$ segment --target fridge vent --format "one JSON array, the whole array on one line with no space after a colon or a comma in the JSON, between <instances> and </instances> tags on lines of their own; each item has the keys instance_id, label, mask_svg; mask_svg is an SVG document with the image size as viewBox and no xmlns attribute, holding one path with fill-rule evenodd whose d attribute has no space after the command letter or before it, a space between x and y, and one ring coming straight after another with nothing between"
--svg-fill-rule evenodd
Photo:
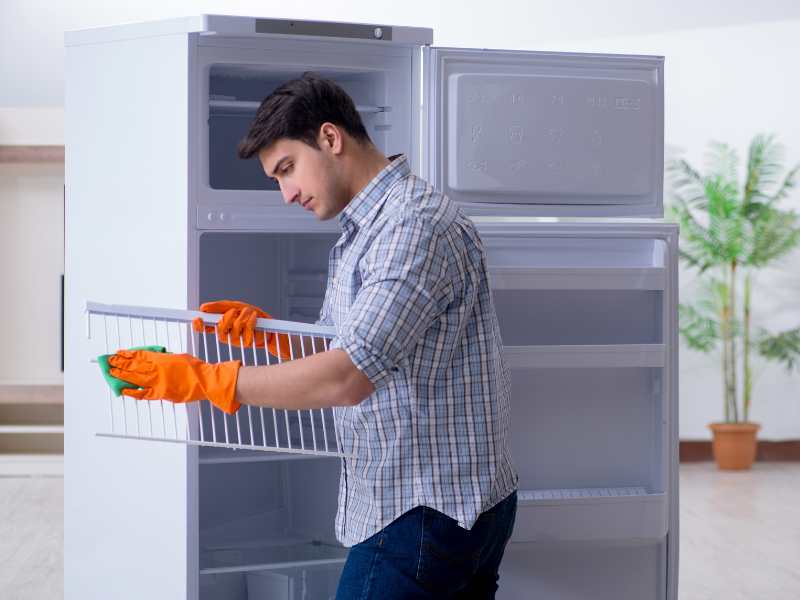
<instances>
[{"instance_id":1,"label":"fridge vent","mask_svg":"<svg viewBox=\"0 0 800 600\"><path fill-rule=\"evenodd\" d=\"M204 446L327 456L347 456L340 451L332 409L289 410L244 406L234 415L227 415L206 400L185 404L177 404L162 400L142 401L126 396L117 397L106 385L108 396L108 411L107 430L98 432L99 436L165 441ZM92 341L94 329L98 327L102 333L94 338L98 345L91 348L94 356L113 353L118 349L149 345L165 346L168 352L187 353L211 363L237 359L247 366L274 365L284 361L255 346L243 348L220 342L215 334L193 332L190 322L198 316L208 325L216 326L222 316L194 311L131 306L109 305L90 302L86 305L87 319L87 336ZM266 340L269 333L285 334L291 339L290 352L292 360L327 350L330 339L335 335L335 328L303 323L259 318L255 334ZM105 385L98 369L97 384Z\"/></svg>"}]
</instances>

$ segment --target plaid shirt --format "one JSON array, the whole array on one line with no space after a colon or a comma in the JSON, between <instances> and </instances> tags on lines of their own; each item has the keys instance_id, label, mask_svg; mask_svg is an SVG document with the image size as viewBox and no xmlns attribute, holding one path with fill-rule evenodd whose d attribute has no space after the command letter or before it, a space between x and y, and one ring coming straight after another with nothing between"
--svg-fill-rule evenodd
<instances>
[{"instance_id":1,"label":"plaid shirt","mask_svg":"<svg viewBox=\"0 0 800 600\"><path fill-rule=\"evenodd\" d=\"M349 547L370 537L408 510L424 504L454 518L462 528L470 529L479 516L517 488L518 476L512 461L509 436L510 378L502 356L502 343L487 276L484 249L475 227L453 202L411 173L405 156L397 155L338 215L343 232L330 254L328 284L319 322L335 326L337 333L329 347L343 349L375 386L375 392L356 406L333 408L341 449L354 457L342 460L336 529L338 541Z\"/></svg>"}]
</instances>

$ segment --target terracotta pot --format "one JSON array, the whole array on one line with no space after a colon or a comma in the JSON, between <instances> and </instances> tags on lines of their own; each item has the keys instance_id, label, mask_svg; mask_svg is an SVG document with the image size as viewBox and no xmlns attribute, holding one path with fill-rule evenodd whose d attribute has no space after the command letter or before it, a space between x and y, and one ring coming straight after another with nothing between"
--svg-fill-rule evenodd
<instances>
[{"instance_id":1,"label":"terracotta pot","mask_svg":"<svg viewBox=\"0 0 800 600\"><path fill-rule=\"evenodd\" d=\"M743 423L712 423L708 425L713 433L713 439L712 446L713 454L719 469L726 470L746 470L751 468L756 456L756 434L760 427L758 423L745 422Z\"/></svg>"}]
</instances>

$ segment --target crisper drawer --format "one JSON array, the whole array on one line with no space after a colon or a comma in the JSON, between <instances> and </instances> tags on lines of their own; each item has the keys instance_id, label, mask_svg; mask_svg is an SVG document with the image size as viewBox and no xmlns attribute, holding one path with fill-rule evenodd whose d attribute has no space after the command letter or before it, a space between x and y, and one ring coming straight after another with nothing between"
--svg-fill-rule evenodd
<instances>
[{"instance_id":1,"label":"crisper drawer","mask_svg":"<svg viewBox=\"0 0 800 600\"><path fill-rule=\"evenodd\" d=\"M258 457L255 452L205 449L201 453L199 479L199 600L289 600L295 598L331 598L335 593L340 573L348 552L335 538L334 531L340 467L338 461L319 457L296 456L292 458L263 453ZM231 510L231 498L235 498L235 510Z\"/></svg>"}]
</instances>

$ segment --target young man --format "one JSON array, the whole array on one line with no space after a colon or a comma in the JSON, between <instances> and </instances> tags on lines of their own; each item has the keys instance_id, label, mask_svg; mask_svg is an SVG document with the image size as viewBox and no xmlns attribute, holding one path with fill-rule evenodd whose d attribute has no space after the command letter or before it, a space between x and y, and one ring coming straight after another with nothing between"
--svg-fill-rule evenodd
<instances>
[{"instance_id":1,"label":"young man","mask_svg":"<svg viewBox=\"0 0 800 600\"><path fill-rule=\"evenodd\" d=\"M509 376L502 357L502 344L487 277L484 250L473 223L448 198L411 173L405 156L385 157L370 140L352 100L338 85L310 73L282 85L263 101L239 153L242 158L258 157L267 176L277 180L287 205L295 203L321 220L338 217L343 232L330 254L328 284L320 321L337 329L328 351L279 365L242 368L238 360L211 366L189 356L125 351L112 358L112 374L145 387L125 392L132 396L186 401L207 398L230 413L242 404L293 409L332 407L344 451L354 456L343 461L335 527L338 541L351 548L339 583L337 599L493 598L497 588L498 568L514 524L518 476L512 462L509 440ZM222 333L251 344L254 319L266 313L247 304L223 302L203 306L206 311L223 312Z\"/></svg>"}]
</instances>

